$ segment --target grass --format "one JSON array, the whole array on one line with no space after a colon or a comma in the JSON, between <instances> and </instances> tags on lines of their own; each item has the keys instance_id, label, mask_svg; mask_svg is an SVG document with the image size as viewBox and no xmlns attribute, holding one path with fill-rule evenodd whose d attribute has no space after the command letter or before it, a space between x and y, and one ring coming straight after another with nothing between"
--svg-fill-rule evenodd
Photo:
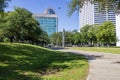
<instances>
[{"instance_id":1,"label":"grass","mask_svg":"<svg viewBox=\"0 0 120 80\"><path fill-rule=\"evenodd\" d=\"M0 43L0 80L85 80L88 72L88 62L84 56L71 54L67 53L54 51L37 46L26 44L8 43Z\"/></svg>"},{"instance_id":2,"label":"grass","mask_svg":"<svg viewBox=\"0 0 120 80\"><path fill-rule=\"evenodd\" d=\"M115 47L69 47L69 49L78 50L90 51L97 52L110 53L116 54L120 54L120 48L118 47L119 48Z\"/></svg>"}]
</instances>

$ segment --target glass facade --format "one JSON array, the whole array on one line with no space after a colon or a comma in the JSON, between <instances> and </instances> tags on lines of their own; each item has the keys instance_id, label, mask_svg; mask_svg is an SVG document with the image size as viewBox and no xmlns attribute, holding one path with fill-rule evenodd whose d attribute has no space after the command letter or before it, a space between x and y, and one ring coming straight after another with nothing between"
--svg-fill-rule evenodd
<instances>
[{"instance_id":1,"label":"glass facade","mask_svg":"<svg viewBox=\"0 0 120 80\"><path fill-rule=\"evenodd\" d=\"M47 9L44 14L36 15L34 15L35 19L39 22L40 26L42 29L43 31L44 29L45 33L46 31L49 36L56 32L58 32L58 18L56 14L55 16L55 12L51 9Z\"/></svg>"},{"instance_id":2,"label":"glass facade","mask_svg":"<svg viewBox=\"0 0 120 80\"><path fill-rule=\"evenodd\" d=\"M58 31L57 28L57 18L53 17L35 17L36 19L39 23L42 29L43 30L49 34L47 35L50 35Z\"/></svg>"}]
</instances>

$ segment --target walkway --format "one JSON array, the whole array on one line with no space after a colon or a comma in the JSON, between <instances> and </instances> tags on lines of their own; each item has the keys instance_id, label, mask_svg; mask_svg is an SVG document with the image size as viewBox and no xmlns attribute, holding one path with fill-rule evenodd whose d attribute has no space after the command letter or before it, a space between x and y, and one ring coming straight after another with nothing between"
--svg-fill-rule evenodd
<instances>
[{"instance_id":1,"label":"walkway","mask_svg":"<svg viewBox=\"0 0 120 80\"><path fill-rule=\"evenodd\" d=\"M59 50L61 51L68 52L76 54L80 54L84 55L88 58L90 67L89 72L89 76L88 74L87 80L120 80L120 55L118 54L109 54L105 53L91 52L86 51L74 50L64 49Z\"/></svg>"}]
</instances>

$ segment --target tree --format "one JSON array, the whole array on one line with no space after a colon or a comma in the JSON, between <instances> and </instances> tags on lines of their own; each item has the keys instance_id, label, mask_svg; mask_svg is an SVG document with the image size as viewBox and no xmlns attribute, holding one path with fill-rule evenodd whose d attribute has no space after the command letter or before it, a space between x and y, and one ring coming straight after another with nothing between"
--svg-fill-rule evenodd
<instances>
[{"instance_id":1,"label":"tree","mask_svg":"<svg viewBox=\"0 0 120 80\"><path fill-rule=\"evenodd\" d=\"M39 26L39 25L36 20L34 20L33 16L32 18L32 13L27 10L23 8L15 8L15 11L11 12L8 13L8 19L7 24L8 26L6 28L6 32L9 32L5 35L8 36L11 40L12 42L14 38L16 42L23 41L21 40L26 40L35 41L39 35L42 31Z\"/></svg>"},{"instance_id":2,"label":"tree","mask_svg":"<svg viewBox=\"0 0 120 80\"><path fill-rule=\"evenodd\" d=\"M0 34L2 31L2 34L4 37L5 38L9 38L11 42L23 42L28 41L28 42L33 44L38 42L39 39L42 33L43 32L38 23L32 16L32 13L27 10L23 8L14 8L16 9L12 12L6 13L6 15L3 20L1 18L0 19L1 20L3 21L3 24L0 24L1 25L0 30ZM1 40L2 38L2 37L1 35Z\"/></svg>"},{"instance_id":3,"label":"tree","mask_svg":"<svg viewBox=\"0 0 120 80\"><path fill-rule=\"evenodd\" d=\"M76 45L81 46L82 40L81 33L80 33L76 31L71 32L73 33L73 41L74 45Z\"/></svg>"},{"instance_id":4,"label":"tree","mask_svg":"<svg viewBox=\"0 0 120 80\"><path fill-rule=\"evenodd\" d=\"M99 25L89 25L91 26L88 31L88 36L90 43L91 46L93 46L97 44L97 40L96 33L97 35Z\"/></svg>"},{"instance_id":5,"label":"tree","mask_svg":"<svg viewBox=\"0 0 120 80\"><path fill-rule=\"evenodd\" d=\"M86 25L80 29L82 39L82 43L85 44L89 44L90 40L89 33L88 32L91 27L91 25Z\"/></svg>"},{"instance_id":6,"label":"tree","mask_svg":"<svg viewBox=\"0 0 120 80\"><path fill-rule=\"evenodd\" d=\"M4 12L4 8L8 7L8 2L12 0L0 0L0 41L2 41L4 34L5 33L3 28L5 28L3 27L7 25L5 24L6 22L6 18L7 14ZM1 28L2 28L2 29L1 30Z\"/></svg>"},{"instance_id":7,"label":"tree","mask_svg":"<svg viewBox=\"0 0 120 80\"><path fill-rule=\"evenodd\" d=\"M73 15L71 14L76 11L77 10L78 10L83 7L83 5L87 2L89 2L93 4L98 3L99 9L101 11L105 8L107 8L109 11L109 9L114 11L118 13L120 13L119 10L120 12L120 0L70 0L72 1L68 3L68 10L69 8L68 13L69 15Z\"/></svg>"},{"instance_id":8,"label":"tree","mask_svg":"<svg viewBox=\"0 0 120 80\"><path fill-rule=\"evenodd\" d=\"M53 45L62 46L62 32L57 32L59 33L54 33L50 36L50 40Z\"/></svg>"},{"instance_id":9,"label":"tree","mask_svg":"<svg viewBox=\"0 0 120 80\"><path fill-rule=\"evenodd\" d=\"M39 37L38 44L41 44L39 45L44 46L50 43L50 39L47 33L48 32L42 31L42 33Z\"/></svg>"},{"instance_id":10,"label":"tree","mask_svg":"<svg viewBox=\"0 0 120 80\"><path fill-rule=\"evenodd\" d=\"M8 7L8 2L12 0L0 0L0 12L3 12L4 10L4 8Z\"/></svg>"},{"instance_id":11,"label":"tree","mask_svg":"<svg viewBox=\"0 0 120 80\"><path fill-rule=\"evenodd\" d=\"M65 43L68 47L69 46L73 45L74 41L73 40L73 33L72 32L66 31L65 34Z\"/></svg>"},{"instance_id":12,"label":"tree","mask_svg":"<svg viewBox=\"0 0 120 80\"><path fill-rule=\"evenodd\" d=\"M114 44L116 41L116 35L115 30L115 26L112 22L108 21L105 22L101 25L99 26L98 30L99 30L97 34L97 36L98 42L99 42L104 45L105 44L107 44L109 47L110 44Z\"/></svg>"},{"instance_id":13,"label":"tree","mask_svg":"<svg viewBox=\"0 0 120 80\"><path fill-rule=\"evenodd\" d=\"M4 12L1 12L0 15L0 41L3 41L4 35L6 33L5 28L7 27L4 27L8 24L6 24L7 20L7 16L8 14Z\"/></svg>"}]
</instances>

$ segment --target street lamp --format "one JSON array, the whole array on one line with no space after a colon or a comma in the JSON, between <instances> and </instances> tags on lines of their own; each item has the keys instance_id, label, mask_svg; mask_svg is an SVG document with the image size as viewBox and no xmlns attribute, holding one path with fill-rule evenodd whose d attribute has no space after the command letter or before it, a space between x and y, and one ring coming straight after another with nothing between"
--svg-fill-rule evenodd
<instances>
[{"instance_id":1,"label":"street lamp","mask_svg":"<svg viewBox=\"0 0 120 80\"><path fill-rule=\"evenodd\" d=\"M65 29L63 29L62 36L62 47L65 47Z\"/></svg>"}]
</instances>

